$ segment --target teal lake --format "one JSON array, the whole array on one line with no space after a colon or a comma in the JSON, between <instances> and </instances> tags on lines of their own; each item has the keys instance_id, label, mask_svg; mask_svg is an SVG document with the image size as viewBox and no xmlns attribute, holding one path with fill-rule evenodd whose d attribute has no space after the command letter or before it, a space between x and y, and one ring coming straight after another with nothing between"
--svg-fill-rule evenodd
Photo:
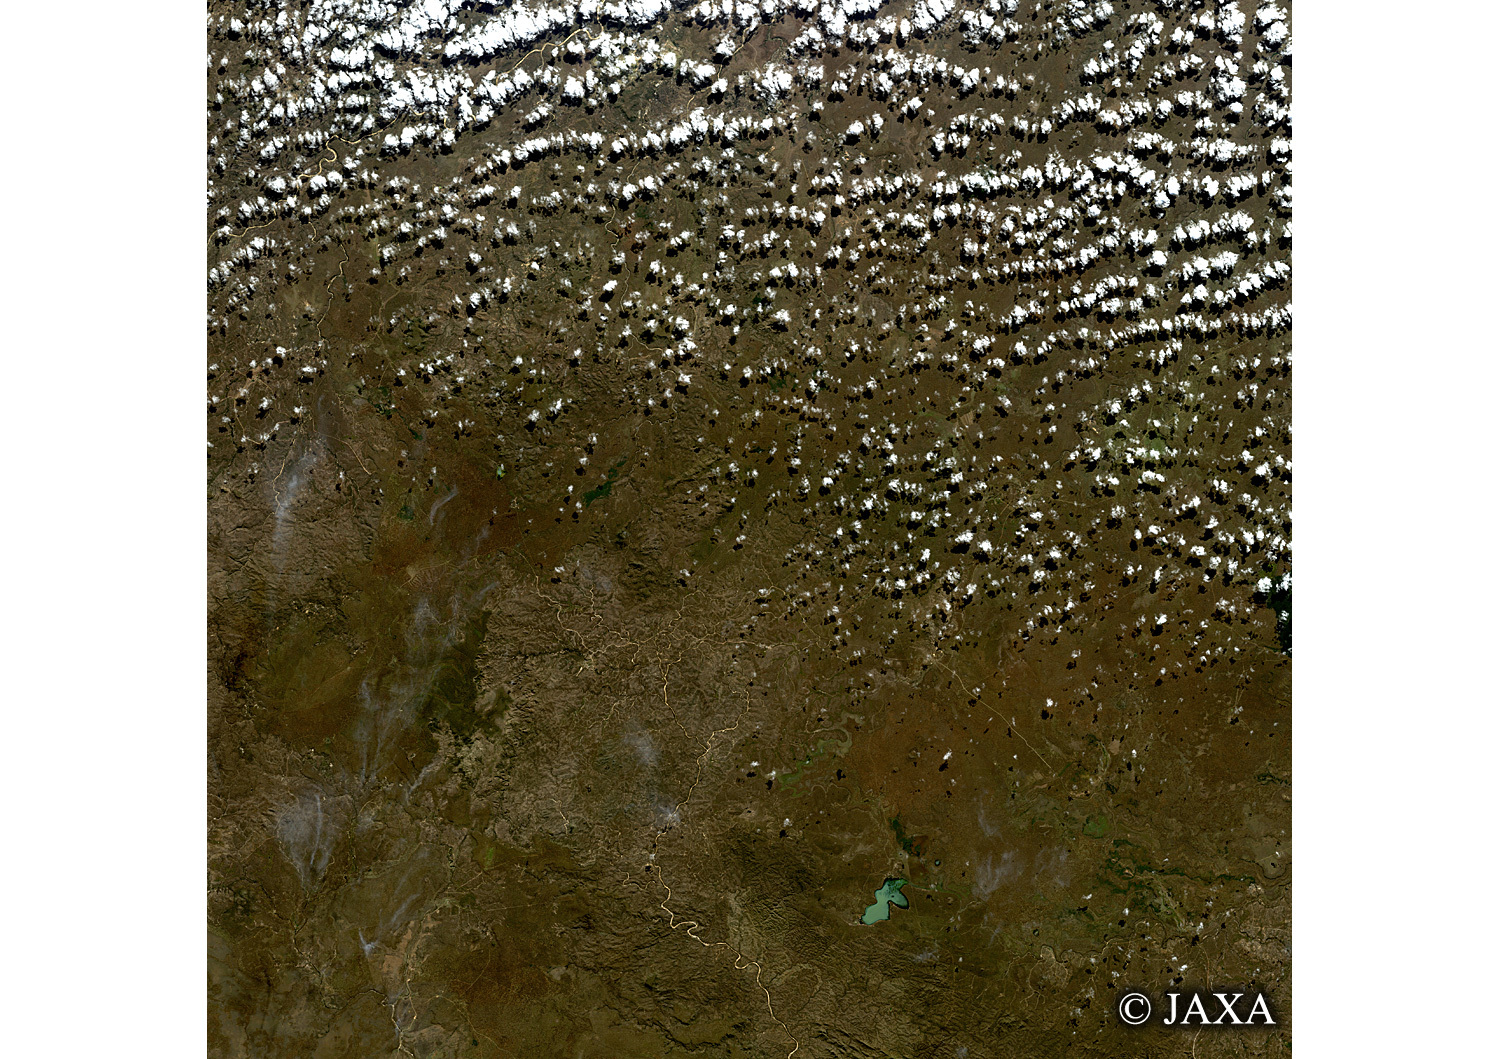
<instances>
[{"instance_id":1,"label":"teal lake","mask_svg":"<svg viewBox=\"0 0 1500 1059\"><path fill-rule=\"evenodd\" d=\"M881 887L875 891L875 902L867 907L861 919L862 923L869 925L890 919L890 905L894 904L898 908L908 908L909 902L901 892L901 888L906 885L906 880L891 878L887 878Z\"/></svg>"}]
</instances>

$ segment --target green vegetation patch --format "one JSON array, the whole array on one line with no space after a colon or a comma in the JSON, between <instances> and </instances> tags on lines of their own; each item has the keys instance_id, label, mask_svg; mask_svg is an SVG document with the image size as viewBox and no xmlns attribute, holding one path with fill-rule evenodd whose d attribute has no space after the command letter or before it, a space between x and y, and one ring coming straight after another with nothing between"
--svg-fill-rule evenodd
<instances>
[{"instance_id":1,"label":"green vegetation patch","mask_svg":"<svg viewBox=\"0 0 1500 1059\"><path fill-rule=\"evenodd\" d=\"M463 625L461 631L439 661L418 713L431 731L447 726L459 740L467 742L476 732L495 733L497 727L491 717L477 708L477 666L489 616L489 611L482 611Z\"/></svg>"},{"instance_id":2,"label":"green vegetation patch","mask_svg":"<svg viewBox=\"0 0 1500 1059\"><path fill-rule=\"evenodd\" d=\"M582 497L586 508L597 500L609 497L614 483L618 477L620 470L626 462L626 458L622 457L607 471L606 480L598 486L585 492Z\"/></svg>"}]
</instances>

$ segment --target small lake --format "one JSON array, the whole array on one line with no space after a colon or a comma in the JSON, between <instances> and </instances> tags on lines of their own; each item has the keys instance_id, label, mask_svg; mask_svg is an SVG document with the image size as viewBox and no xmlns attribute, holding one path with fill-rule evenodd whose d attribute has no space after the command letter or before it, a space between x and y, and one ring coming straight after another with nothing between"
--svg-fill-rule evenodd
<instances>
[{"instance_id":1,"label":"small lake","mask_svg":"<svg viewBox=\"0 0 1500 1059\"><path fill-rule=\"evenodd\" d=\"M887 878L879 889L875 891L875 902L866 909L861 919L862 924L869 925L890 919L890 908L892 904L899 908L907 908L909 903L900 890L908 883L905 879Z\"/></svg>"}]
</instances>

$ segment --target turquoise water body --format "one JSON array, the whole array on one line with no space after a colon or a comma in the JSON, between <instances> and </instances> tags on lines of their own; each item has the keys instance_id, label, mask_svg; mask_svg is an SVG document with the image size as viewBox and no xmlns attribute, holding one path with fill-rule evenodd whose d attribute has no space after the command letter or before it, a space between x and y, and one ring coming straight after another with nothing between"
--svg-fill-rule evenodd
<instances>
[{"instance_id":1,"label":"turquoise water body","mask_svg":"<svg viewBox=\"0 0 1500 1059\"><path fill-rule=\"evenodd\" d=\"M862 923L869 925L890 919L890 905L894 904L897 908L908 908L909 902L901 892L901 888L907 884L905 879L887 878L879 889L875 891L875 902L866 909L861 919Z\"/></svg>"}]
</instances>

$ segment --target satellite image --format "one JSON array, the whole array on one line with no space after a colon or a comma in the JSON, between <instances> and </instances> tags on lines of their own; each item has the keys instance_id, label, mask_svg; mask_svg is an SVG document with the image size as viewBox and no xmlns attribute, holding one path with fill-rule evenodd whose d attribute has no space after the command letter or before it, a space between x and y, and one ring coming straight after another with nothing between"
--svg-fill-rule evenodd
<instances>
[{"instance_id":1,"label":"satellite image","mask_svg":"<svg viewBox=\"0 0 1500 1059\"><path fill-rule=\"evenodd\" d=\"M985 1059L989 1057L1282 1056L1291 1053L1291 10L1281 3L1186 0L255 0L209 3L207 21L207 1053L218 1058Z\"/></svg>"}]
</instances>

